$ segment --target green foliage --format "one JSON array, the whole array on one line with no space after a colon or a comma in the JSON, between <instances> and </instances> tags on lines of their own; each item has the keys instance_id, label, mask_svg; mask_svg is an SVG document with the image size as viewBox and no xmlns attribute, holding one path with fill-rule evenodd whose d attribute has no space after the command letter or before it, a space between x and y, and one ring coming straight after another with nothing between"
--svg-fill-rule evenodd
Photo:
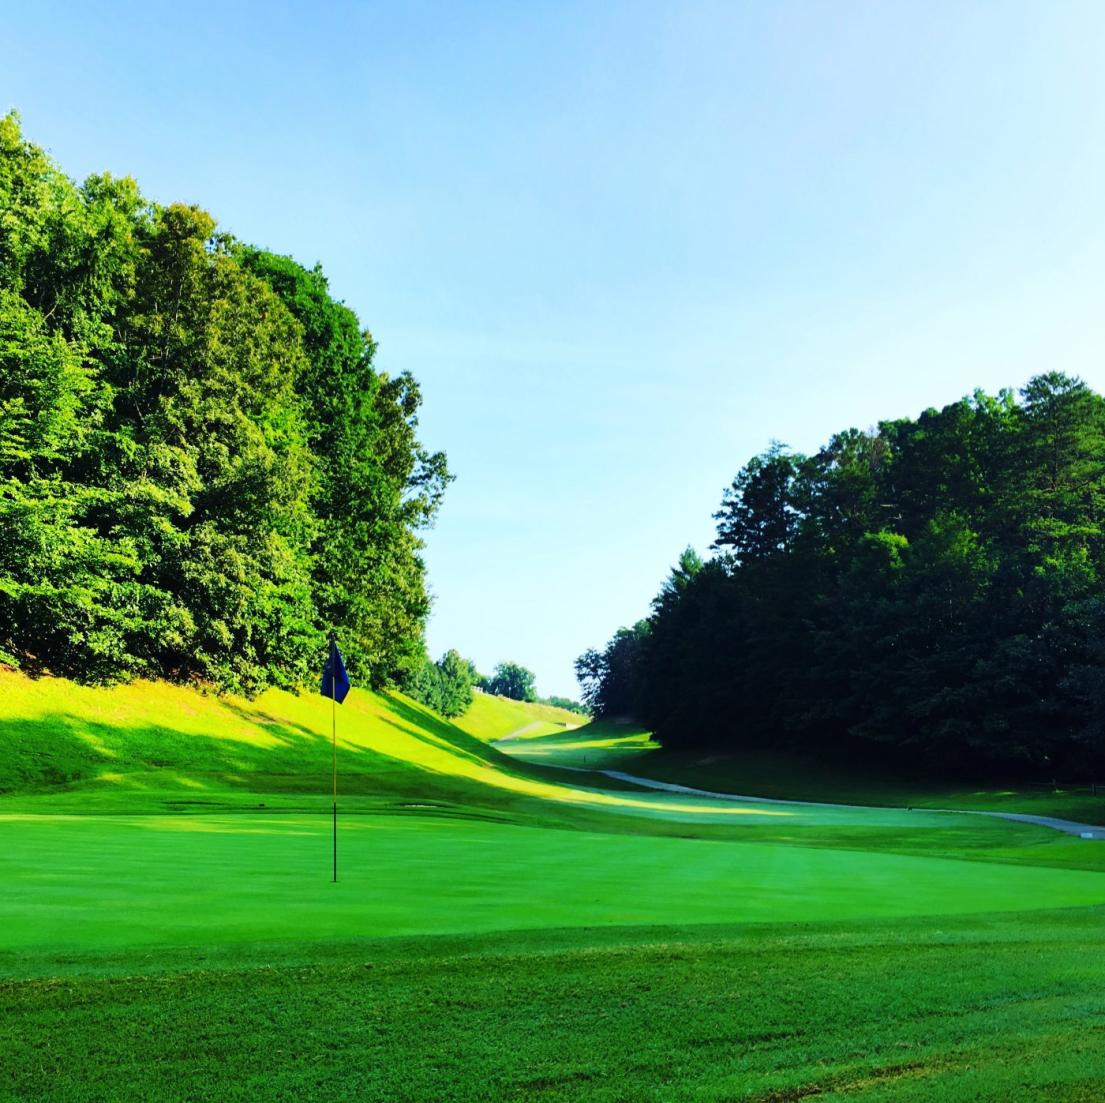
<instances>
[{"instance_id":1,"label":"green foliage","mask_svg":"<svg viewBox=\"0 0 1105 1103\"><path fill-rule=\"evenodd\" d=\"M455 649L451 649L436 663L427 658L407 680L404 688L408 695L447 718L452 718L464 715L473 701L472 663L461 656Z\"/></svg>"},{"instance_id":2,"label":"green foliage","mask_svg":"<svg viewBox=\"0 0 1105 1103\"><path fill-rule=\"evenodd\" d=\"M491 678L487 680L484 688L490 693L520 701L533 702L537 701L535 673L512 661L498 663Z\"/></svg>"},{"instance_id":3,"label":"green foliage","mask_svg":"<svg viewBox=\"0 0 1105 1103\"><path fill-rule=\"evenodd\" d=\"M388 380L372 368L375 345L349 309L331 299L323 274L218 235L212 216L194 206L149 204L132 181L95 176L78 188L21 135L14 114L0 121L0 653L17 664L100 681L144 674L199 678L246 692L311 679L327 629L339 629L353 676L384 685L418 664L428 603L417 530L431 523L449 477L443 454L427 454L416 438L419 387L408 374Z\"/></svg>"},{"instance_id":4,"label":"green foliage","mask_svg":"<svg viewBox=\"0 0 1105 1103\"><path fill-rule=\"evenodd\" d=\"M879 756L907 766L967 771L994 770L1046 777L1105 771L1101 726L1105 657L1097 640L1105 591L1105 401L1080 381L1054 372L1033 378L1019 395L974 396L919 417L836 434L816 455L805 456L774 445L740 471L721 502L714 560L683 559L658 596L637 654L627 667L610 663L624 637L582 657L580 672L590 700L634 686L629 711L648 724L668 747L707 745L733 748L786 747L833 756Z\"/></svg>"},{"instance_id":5,"label":"green foliage","mask_svg":"<svg viewBox=\"0 0 1105 1103\"><path fill-rule=\"evenodd\" d=\"M766 557L786 547L793 534L797 519L794 497L795 493L796 460L784 451L784 446L775 442L763 456L755 457L740 471L724 494L721 509L713 516L719 521L717 546L733 548L742 559L753 559Z\"/></svg>"},{"instance_id":6,"label":"green foliage","mask_svg":"<svg viewBox=\"0 0 1105 1103\"><path fill-rule=\"evenodd\" d=\"M361 331L354 313L330 297L326 280L320 269L307 270L289 258L241 246L236 254L243 265L266 281L302 326L307 365L296 379L318 479L312 505L319 525L312 547L315 590L322 620L343 625L343 640L352 640L349 657L352 676L370 676L376 685L407 678L422 662L422 627L429 610L417 530L432 524L449 478L443 453L428 454L417 441L417 412L421 399L417 382L406 372L394 379L377 374L372 364L377 345L368 331Z\"/></svg>"},{"instance_id":7,"label":"green foliage","mask_svg":"<svg viewBox=\"0 0 1105 1103\"><path fill-rule=\"evenodd\" d=\"M642 667L641 656L649 634L649 621L643 620L632 627L619 629L601 653L591 648L578 658L575 664L576 674L581 686L583 700L592 714L601 719L632 714L643 691L637 680Z\"/></svg>"}]
</instances>

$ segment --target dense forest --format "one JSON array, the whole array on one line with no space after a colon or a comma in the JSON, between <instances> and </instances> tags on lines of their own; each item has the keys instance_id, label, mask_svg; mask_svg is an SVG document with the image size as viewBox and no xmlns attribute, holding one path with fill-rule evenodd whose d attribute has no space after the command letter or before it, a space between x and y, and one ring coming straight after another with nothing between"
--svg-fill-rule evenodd
<instances>
[{"instance_id":1,"label":"dense forest","mask_svg":"<svg viewBox=\"0 0 1105 1103\"><path fill-rule=\"evenodd\" d=\"M1067 777L1105 767L1105 400L1078 380L1053 372L1033 378L1019 393L983 394L865 431L838 432L816 455L802 455L777 444L742 467L720 503L713 555L705 561L688 548L652 602L651 615L576 661L585 700L600 716L637 715L667 747L778 748L892 760L904 766Z\"/></svg>"},{"instance_id":2,"label":"dense forest","mask_svg":"<svg viewBox=\"0 0 1105 1103\"><path fill-rule=\"evenodd\" d=\"M374 368L375 344L352 311L331 297L324 274L218 232L214 218L194 205L160 205L142 197L133 179L96 175L77 186L21 134L15 115L0 120L0 662L100 682L141 675L193 679L244 692L313 680L328 629L336 629L353 675L379 685L411 676L424 662L423 628L429 605L417 532L432 521L449 478L444 455L426 451L416 438L419 386L408 373L390 377Z\"/></svg>"}]
</instances>

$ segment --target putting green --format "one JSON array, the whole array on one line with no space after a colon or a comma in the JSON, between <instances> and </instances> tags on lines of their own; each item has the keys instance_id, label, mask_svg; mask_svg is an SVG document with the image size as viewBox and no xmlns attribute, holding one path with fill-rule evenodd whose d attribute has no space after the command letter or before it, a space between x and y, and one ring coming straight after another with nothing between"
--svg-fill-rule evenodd
<instances>
[{"instance_id":1,"label":"putting green","mask_svg":"<svg viewBox=\"0 0 1105 1103\"><path fill-rule=\"evenodd\" d=\"M330 833L326 817L257 815L212 816L74 817L8 816L1 822L0 923L5 951L31 955L152 947L585 926L835 920L1054 908L1105 903L1105 876L1086 872L764 844L598 834L429 817L356 817L342 827L340 884L329 883Z\"/></svg>"}]
</instances>

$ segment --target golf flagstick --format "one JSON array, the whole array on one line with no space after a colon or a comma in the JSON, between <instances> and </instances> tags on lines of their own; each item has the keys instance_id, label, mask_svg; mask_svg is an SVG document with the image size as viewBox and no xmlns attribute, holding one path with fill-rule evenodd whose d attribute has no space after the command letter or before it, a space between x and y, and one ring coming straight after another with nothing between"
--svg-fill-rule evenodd
<instances>
[{"instance_id":1,"label":"golf flagstick","mask_svg":"<svg viewBox=\"0 0 1105 1103\"><path fill-rule=\"evenodd\" d=\"M329 639L329 653L323 672L320 690L322 695L331 699L332 703L332 816L333 848L332 882L336 883L338 879L338 861L337 830L338 824L337 801L336 713L336 706L344 701L350 689L350 683L340 651L337 645L335 633L331 632Z\"/></svg>"},{"instance_id":2,"label":"golf flagstick","mask_svg":"<svg viewBox=\"0 0 1105 1103\"><path fill-rule=\"evenodd\" d=\"M338 878L337 821L337 775L336 752L336 700L332 696L332 767L333 785L332 789L333 797L333 873L332 882L336 883Z\"/></svg>"}]
</instances>

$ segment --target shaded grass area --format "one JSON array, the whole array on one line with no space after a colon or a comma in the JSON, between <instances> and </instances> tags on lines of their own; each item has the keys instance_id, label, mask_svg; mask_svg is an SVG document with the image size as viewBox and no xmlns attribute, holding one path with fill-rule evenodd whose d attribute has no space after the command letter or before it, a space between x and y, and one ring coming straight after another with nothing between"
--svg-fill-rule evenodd
<instances>
[{"instance_id":1,"label":"shaded grass area","mask_svg":"<svg viewBox=\"0 0 1105 1103\"><path fill-rule=\"evenodd\" d=\"M272 947L266 965L213 960L189 971L34 979L0 984L4 1060L0 1067L0 1098L45 1100L267 1099L416 1101L571 1100L719 1103L739 1098L775 1103L806 1098L875 1101L1098 1100L1105 1069L1105 995L1096 966L1105 951L1105 918L1099 908L1032 915L885 921L861 925L653 928L642 930L513 932L494 936Z\"/></svg>"},{"instance_id":2,"label":"shaded grass area","mask_svg":"<svg viewBox=\"0 0 1105 1103\"><path fill-rule=\"evenodd\" d=\"M270 692L253 702L204 696L179 687L150 683L99 691L53 679L37 682L0 674L0 812L107 814L210 813L229 811L329 812L330 706L317 696ZM339 802L343 813L403 815L413 811L624 833L738 837L727 829L785 822L788 828L827 827L813 845L843 838L842 829L877 832L896 827L905 837L926 824L903 815L742 807L640 790L593 773L571 773L511 758L401 696L357 692L339 712ZM932 843L918 836L917 845L926 850Z\"/></svg>"},{"instance_id":3,"label":"shaded grass area","mask_svg":"<svg viewBox=\"0 0 1105 1103\"><path fill-rule=\"evenodd\" d=\"M98 691L51 678L38 681L0 673L0 798L0 813L118 814L313 813L325 818L329 812L329 705L317 697L270 693L253 702L205 696L179 687L149 683ZM511 758L401 696L382 697L358 691L339 712L340 804L344 823L361 816L465 818L608 833L768 842L824 848L883 849L936 856L971 856L1044 865L1098 868L1097 849L1061 854L1050 832L944 818L939 831L906 814L815 813L751 815L710 802L693 803L620 785L598 774L573 774ZM519 703L489 697L491 708ZM588 797L588 785L605 791ZM697 816L672 809L699 809Z\"/></svg>"},{"instance_id":4,"label":"shaded grass area","mask_svg":"<svg viewBox=\"0 0 1105 1103\"><path fill-rule=\"evenodd\" d=\"M936 809L949 808L1032 813L1105 825L1105 778L1094 792L1090 781L1066 787L983 778L973 782L910 778L850 761L820 759L809 755L764 751L725 753L706 751L668 751L658 746L647 731L635 723L598 721L571 733L557 733L523 745L505 745L511 755L526 762L587 768L593 770L613 769L707 790L779 799Z\"/></svg>"}]
</instances>

